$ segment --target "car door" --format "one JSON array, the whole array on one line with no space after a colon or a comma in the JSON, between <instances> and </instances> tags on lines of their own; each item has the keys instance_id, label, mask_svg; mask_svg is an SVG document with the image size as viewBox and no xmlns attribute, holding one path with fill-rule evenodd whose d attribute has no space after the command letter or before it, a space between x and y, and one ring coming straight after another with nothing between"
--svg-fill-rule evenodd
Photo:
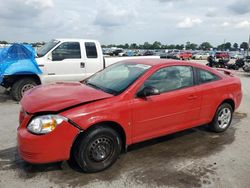
<instances>
[{"instance_id":1,"label":"car door","mask_svg":"<svg viewBox=\"0 0 250 188\"><path fill-rule=\"evenodd\" d=\"M200 92L202 96L201 104L200 117L201 124L209 122L213 116L217 107L219 100L220 102L221 97L220 88L224 87L222 82L218 82L221 78L211 72L208 71L203 69L197 68L195 68L197 76L197 80L198 84L197 88Z\"/></svg>"},{"instance_id":2,"label":"car door","mask_svg":"<svg viewBox=\"0 0 250 188\"><path fill-rule=\"evenodd\" d=\"M199 118L199 114L201 102L201 97L194 84L193 68L189 66L172 66L168 67L162 68L151 75L144 83L141 87L138 92L140 92L143 88L148 87L153 87L159 90L161 94L159 95L150 96L146 98L141 98L135 97L133 103L132 111L133 123L133 138L134 142L138 142L147 139L155 137L187 128L195 125Z\"/></svg>"},{"instance_id":3,"label":"car door","mask_svg":"<svg viewBox=\"0 0 250 188\"><path fill-rule=\"evenodd\" d=\"M53 82L58 81L79 81L83 79L83 76L85 72L83 61L84 61L83 56L81 51L81 47L79 42L75 42L71 41L73 42L64 42L62 43L51 52L50 57L44 64L44 79L45 83Z\"/></svg>"}]
</instances>

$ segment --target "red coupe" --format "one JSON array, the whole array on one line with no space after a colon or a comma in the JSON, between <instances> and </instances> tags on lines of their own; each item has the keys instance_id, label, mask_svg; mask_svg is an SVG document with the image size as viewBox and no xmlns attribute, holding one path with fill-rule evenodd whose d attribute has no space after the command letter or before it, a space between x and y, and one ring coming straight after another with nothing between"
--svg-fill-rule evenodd
<instances>
[{"instance_id":1,"label":"red coupe","mask_svg":"<svg viewBox=\"0 0 250 188\"><path fill-rule=\"evenodd\" d=\"M147 60L133 60L116 63L97 73L80 83L61 83L39 86L26 92L21 102L20 123L18 130L18 149L22 158L31 163L48 163L57 161L70 160L76 162L84 172L95 172L103 170L111 166L117 159L122 150L126 149L129 145L146 140L198 126L208 124L214 132L223 132L230 126L233 112L239 107L242 96L240 79L227 70L216 70L199 64L173 60L159 60L149 59Z\"/></svg>"}]
</instances>

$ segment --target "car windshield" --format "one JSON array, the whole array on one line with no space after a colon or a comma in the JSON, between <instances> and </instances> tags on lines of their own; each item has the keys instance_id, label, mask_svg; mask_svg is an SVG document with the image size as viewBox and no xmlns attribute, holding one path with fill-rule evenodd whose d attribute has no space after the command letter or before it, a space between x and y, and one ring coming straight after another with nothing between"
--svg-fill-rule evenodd
<instances>
[{"instance_id":1,"label":"car windshield","mask_svg":"<svg viewBox=\"0 0 250 188\"><path fill-rule=\"evenodd\" d=\"M37 55L38 57L42 57L46 54L60 42L61 41L56 40L52 40L50 41L43 46L37 50Z\"/></svg>"},{"instance_id":2,"label":"car windshield","mask_svg":"<svg viewBox=\"0 0 250 188\"><path fill-rule=\"evenodd\" d=\"M92 87L114 95L117 95L121 93L125 90L135 81L152 66L149 65L133 63L126 63L122 62L110 66L103 70L95 74L83 82L83 83Z\"/></svg>"}]
</instances>

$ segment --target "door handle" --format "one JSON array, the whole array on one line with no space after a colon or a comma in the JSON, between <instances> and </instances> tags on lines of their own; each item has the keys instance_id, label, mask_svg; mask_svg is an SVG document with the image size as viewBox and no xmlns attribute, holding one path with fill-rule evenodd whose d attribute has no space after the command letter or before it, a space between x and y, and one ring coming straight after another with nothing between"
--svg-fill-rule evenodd
<instances>
[{"instance_id":1,"label":"door handle","mask_svg":"<svg viewBox=\"0 0 250 188\"><path fill-rule=\"evenodd\" d=\"M83 62L80 63L80 68L85 68L85 63Z\"/></svg>"},{"instance_id":2,"label":"door handle","mask_svg":"<svg viewBox=\"0 0 250 188\"><path fill-rule=\"evenodd\" d=\"M196 95L191 95L186 98L189 100L194 100L198 98Z\"/></svg>"}]
</instances>

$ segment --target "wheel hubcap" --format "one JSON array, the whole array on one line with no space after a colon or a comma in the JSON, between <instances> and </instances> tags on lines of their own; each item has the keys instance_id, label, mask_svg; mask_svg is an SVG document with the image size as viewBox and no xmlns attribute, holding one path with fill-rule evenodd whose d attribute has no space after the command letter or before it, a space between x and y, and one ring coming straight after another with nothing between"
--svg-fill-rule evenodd
<instances>
[{"instance_id":1,"label":"wheel hubcap","mask_svg":"<svg viewBox=\"0 0 250 188\"><path fill-rule=\"evenodd\" d=\"M26 91L27 91L35 87L34 86L33 84L27 84L25 85L24 85L21 91L22 96Z\"/></svg>"},{"instance_id":2,"label":"wheel hubcap","mask_svg":"<svg viewBox=\"0 0 250 188\"><path fill-rule=\"evenodd\" d=\"M104 137L103 137L95 139L90 145L89 152L89 157L92 161L96 162L100 162L105 160L110 157L114 150L114 146L112 140L110 138Z\"/></svg>"},{"instance_id":3,"label":"wheel hubcap","mask_svg":"<svg viewBox=\"0 0 250 188\"><path fill-rule=\"evenodd\" d=\"M232 115L230 110L229 108L225 108L221 110L218 117L218 124L221 129L223 129L227 127L229 125L231 118Z\"/></svg>"}]
</instances>

